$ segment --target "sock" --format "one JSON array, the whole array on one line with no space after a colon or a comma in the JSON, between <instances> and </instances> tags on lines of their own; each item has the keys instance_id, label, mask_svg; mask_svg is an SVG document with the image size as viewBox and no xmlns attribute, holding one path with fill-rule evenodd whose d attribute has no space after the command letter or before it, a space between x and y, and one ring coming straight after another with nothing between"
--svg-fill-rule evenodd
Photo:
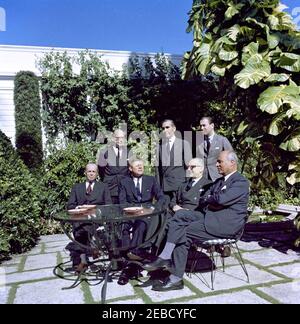
<instances>
[{"instance_id":1,"label":"sock","mask_svg":"<svg viewBox=\"0 0 300 324\"><path fill-rule=\"evenodd\" d=\"M159 256L160 258L165 260L170 259L171 259L171 256L175 247L175 244L174 243L166 242L166 244L163 250Z\"/></svg>"},{"instance_id":2,"label":"sock","mask_svg":"<svg viewBox=\"0 0 300 324\"><path fill-rule=\"evenodd\" d=\"M169 279L171 283L175 283L183 279L181 278L176 276L172 274L169 276Z\"/></svg>"}]
</instances>

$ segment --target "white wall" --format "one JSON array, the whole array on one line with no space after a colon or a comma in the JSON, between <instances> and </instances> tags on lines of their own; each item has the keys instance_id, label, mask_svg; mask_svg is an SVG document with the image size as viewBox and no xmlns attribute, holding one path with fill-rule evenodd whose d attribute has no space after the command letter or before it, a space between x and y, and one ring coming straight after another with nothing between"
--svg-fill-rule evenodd
<instances>
[{"instance_id":1,"label":"white wall","mask_svg":"<svg viewBox=\"0 0 300 324\"><path fill-rule=\"evenodd\" d=\"M20 71L32 71L38 76L40 76L40 72L36 66L36 62L39 58L43 57L45 53L53 51L62 52L66 51L70 55L76 55L80 51L85 51L85 49L54 48L30 46L20 46L0 45L0 129L11 139L13 144L15 143L15 130L14 107L13 100L14 76ZM130 56L134 53L125 51L116 51L90 50L102 56L103 61L107 61L109 63L110 67L116 70L122 70L123 64L128 63ZM170 55L166 54L174 64L179 65L182 58L180 55ZM155 53L135 53L141 57L146 56L154 57ZM78 69L74 65L74 72Z\"/></svg>"}]
</instances>

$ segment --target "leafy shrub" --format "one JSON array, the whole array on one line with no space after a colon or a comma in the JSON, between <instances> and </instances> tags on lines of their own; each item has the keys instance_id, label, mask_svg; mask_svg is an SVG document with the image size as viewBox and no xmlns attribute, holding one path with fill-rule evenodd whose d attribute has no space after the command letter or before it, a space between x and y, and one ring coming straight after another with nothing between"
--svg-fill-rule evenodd
<instances>
[{"instance_id":1,"label":"leafy shrub","mask_svg":"<svg viewBox=\"0 0 300 324\"><path fill-rule=\"evenodd\" d=\"M28 167L33 170L41 166L43 157L42 144L41 117L40 113L41 105L40 100L38 79L35 74L29 71L22 71L16 74L15 81L14 96L16 128L16 144L17 150L21 158Z\"/></svg>"},{"instance_id":2,"label":"leafy shrub","mask_svg":"<svg viewBox=\"0 0 300 324\"><path fill-rule=\"evenodd\" d=\"M42 181L43 192L41 194L44 208L43 211L45 226L49 225L49 222L45 221L54 213L64 210L70 194L72 186L76 183L84 181L84 173L85 167L88 162L94 162L98 147L93 143L81 142L83 143L71 143L64 149L58 149L51 154L45 161L44 166L45 172ZM44 226L43 233L44 235L46 230ZM55 230L54 224L52 223L53 230Z\"/></svg>"},{"instance_id":3,"label":"leafy shrub","mask_svg":"<svg viewBox=\"0 0 300 324\"><path fill-rule=\"evenodd\" d=\"M41 209L39 196L40 192L36 181L32 176L27 168L15 152L8 138L0 131L0 195L1 199L0 214L0 260L9 256L10 253L20 253L26 251L34 245L39 234L39 227L40 213Z\"/></svg>"}]
</instances>

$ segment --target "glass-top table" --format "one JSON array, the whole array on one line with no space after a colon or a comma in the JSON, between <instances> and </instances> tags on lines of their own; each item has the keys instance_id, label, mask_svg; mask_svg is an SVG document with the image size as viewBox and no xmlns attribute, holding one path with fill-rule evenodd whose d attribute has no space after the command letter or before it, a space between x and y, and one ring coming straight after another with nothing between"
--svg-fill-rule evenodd
<instances>
[{"instance_id":1,"label":"glass-top table","mask_svg":"<svg viewBox=\"0 0 300 324\"><path fill-rule=\"evenodd\" d=\"M101 293L101 302L105 304L107 284L108 279L112 279L109 273L118 271L118 264L122 259L119 253L123 250L127 250L129 247L120 246L120 240L123 222L134 221L134 220L147 218L148 228L144 242L136 248L141 248L155 241L155 240L165 228L166 219L165 215L166 209L160 204L153 204L148 203L144 204L125 204L103 205L84 205L80 210L79 208L67 211L60 212L53 216L55 220L59 221L66 235L74 242L84 249L95 249L99 251L99 254L106 254L109 261L105 267L105 272L101 266L104 282ZM90 246L86 246L76 241L70 231L68 224L83 224L88 227L89 241ZM75 287L73 284L70 288Z\"/></svg>"}]
</instances>

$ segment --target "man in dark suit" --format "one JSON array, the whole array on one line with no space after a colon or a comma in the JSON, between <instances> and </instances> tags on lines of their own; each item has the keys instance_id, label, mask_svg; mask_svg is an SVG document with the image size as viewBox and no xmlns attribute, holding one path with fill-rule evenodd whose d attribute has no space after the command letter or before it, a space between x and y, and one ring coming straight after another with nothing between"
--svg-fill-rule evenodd
<instances>
[{"instance_id":1,"label":"man in dark suit","mask_svg":"<svg viewBox=\"0 0 300 324\"><path fill-rule=\"evenodd\" d=\"M137 159L130 160L129 168L131 176L121 180L119 190L119 198L120 204L130 203L131 204L136 204L151 203L155 200L157 204L162 206L165 201L165 197L154 176L144 175L144 161ZM124 224L122 232L122 246L134 249L128 253L128 258L135 260L139 260L143 259L138 255L142 252L134 248L143 242L149 221L147 218L130 222ZM131 241L130 239L129 230L133 227L133 233Z\"/></svg>"},{"instance_id":2,"label":"man in dark suit","mask_svg":"<svg viewBox=\"0 0 300 324\"><path fill-rule=\"evenodd\" d=\"M144 269L151 271L158 269L165 269L170 270L171 274L166 282L160 285L154 286L152 290L163 291L182 289L184 288L183 279L189 248L193 240L201 242L211 239L224 238L234 238L238 236L244 227L247 217L247 207L249 195L249 182L237 170L237 157L235 153L231 151L222 151L217 160L217 168L222 177L215 182L210 191L209 195L200 199L200 204L202 211L195 211L179 210L170 221L167 237L167 242L163 250L157 259L153 262L144 265Z\"/></svg>"},{"instance_id":3,"label":"man in dark suit","mask_svg":"<svg viewBox=\"0 0 300 324\"><path fill-rule=\"evenodd\" d=\"M100 152L97 164L99 168L99 173L102 181L108 185L113 203L115 204L119 203L118 192L119 185L121 180L127 176L129 176L128 170L127 155L127 149L125 143L125 134L123 130L119 129L114 131L113 138L113 144L102 150Z\"/></svg>"},{"instance_id":4,"label":"man in dark suit","mask_svg":"<svg viewBox=\"0 0 300 324\"><path fill-rule=\"evenodd\" d=\"M96 179L98 175L98 169L97 165L93 163L89 163L86 167L85 172L86 177L86 181L82 183L76 184L72 188L67 207L68 210L77 208L83 205L97 205L110 204L112 203L109 190L107 185L101 182L97 182ZM68 244L66 248L70 251L71 257L73 264L73 268L76 270L80 264L82 266L87 264L87 259L86 252L83 248L76 246L73 242ZM78 224L76 223L73 227L73 233L75 240L82 244L87 246L89 245L88 236L88 231L90 230L90 226L83 223Z\"/></svg>"},{"instance_id":5,"label":"man in dark suit","mask_svg":"<svg viewBox=\"0 0 300 324\"><path fill-rule=\"evenodd\" d=\"M203 177L204 163L202 159L197 158L193 158L188 164L187 169L187 175L189 179L179 187L177 194L173 198L170 203L170 208L174 213L182 209L195 210L198 208L200 198L204 196L204 195L212 184L212 182Z\"/></svg>"},{"instance_id":6,"label":"man in dark suit","mask_svg":"<svg viewBox=\"0 0 300 324\"><path fill-rule=\"evenodd\" d=\"M197 141L199 141L199 145L197 147L196 151L196 156L204 160L205 169L204 170L204 177L210 180L214 181L222 176L218 172L216 165L217 159L220 153L225 150L232 151L233 149L228 139L223 136L217 134L214 130L215 126L211 117L203 117L200 121L200 126L202 133L198 139L197 137Z\"/></svg>"},{"instance_id":7,"label":"man in dark suit","mask_svg":"<svg viewBox=\"0 0 300 324\"><path fill-rule=\"evenodd\" d=\"M119 200L121 204L129 203L130 204L134 204L153 203L155 200L159 207L167 202L161 189L156 180L153 176L144 175L144 162L139 159L131 159L129 163L129 168L131 176L121 180L119 190ZM149 224L150 226L151 219L144 218L142 219L133 221L129 221L122 224L122 247L130 249L126 256L131 260L142 260L146 254L144 249L136 248L143 243ZM122 272L119 278L118 282L121 286L127 284L130 278L137 277L139 274L137 265L129 264ZM130 240L130 231L132 228L132 237Z\"/></svg>"},{"instance_id":8,"label":"man in dark suit","mask_svg":"<svg viewBox=\"0 0 300 324\"><path fill-rule=\"evenodd\" d=\"M171 200L175 195L180 185L185 182L186 177L185 170L185 161L189 161L192 157L192 154L190 145L187 141L183 140L179 136L175 137L176 131L176 127L173 120L167 119L162 122L163 135L163 139L158 147L158 167L156 170L156 175L163 190L165 194L169 196ZM176 135L179 135L178 131Z\"/></svg>"}]
</instances>

